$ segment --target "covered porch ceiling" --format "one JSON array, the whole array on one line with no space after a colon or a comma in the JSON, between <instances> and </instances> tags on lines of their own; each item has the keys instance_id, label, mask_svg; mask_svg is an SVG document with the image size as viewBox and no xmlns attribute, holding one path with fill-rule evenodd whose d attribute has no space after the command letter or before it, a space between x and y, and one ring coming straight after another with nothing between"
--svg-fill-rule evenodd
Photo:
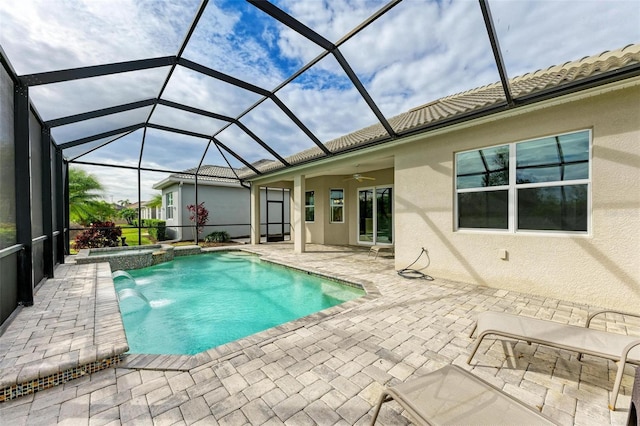
<instances>
[{"instance_id":1,"label":"covered porch ceiling","mask_svg":"<svg viewBox=\"0 0 640 426\"><path fill-rule=\"evenodd\" d=\"M125 169L172 173L208 165L232 167L238 179L251 180L314 161L324 165L310 174L351 174L393 166L389 155L363 164L344 161L329 167L327 161L371 146L529 104L640 74L640 66L637 62L613 73L601 73L524 93L512 87L511 78L640 41L640 13L635 2L545 1L528 2L404 0L343 0L328 2L282 0L266 1L254 0L106 1L10 0L0 3L2 60L14 69L20 90L28 90L33 108L68 162L82 166L110 166L109 174ZM407 127L399 117L410 109L447 96L494 84L494 101L455 117Z\"/></svg>"}]
</instances>

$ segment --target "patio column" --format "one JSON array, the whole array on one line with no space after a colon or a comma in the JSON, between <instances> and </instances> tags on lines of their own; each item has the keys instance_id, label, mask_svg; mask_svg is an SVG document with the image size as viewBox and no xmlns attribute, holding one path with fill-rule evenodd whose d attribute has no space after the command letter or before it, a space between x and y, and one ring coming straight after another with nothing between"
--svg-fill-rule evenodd
<instances>
[{"instance_id":1,"label":"patio column","mask_svg":"<svg viewBox=\"0 0 640 426\"><path fill-rule=\"evenodd\" d=\"M260 214L260 189L259 185L252 183L250 193L250 222L251 226L250 233L250 244L255 245L260 244L261 233Z\"/></svg>"},{"instance_id":2,"label":"patio column","mask_svg":"<svg viewBox=\"0 0 640 426\"><path fill-rule=\"evenodd\" d=\"M305 175L298 175L294 177L293 200L292 204L293 208L293 216L292 220L294 241L294 253L301 253L305 252L306 235L304 211L305 211Z\"/></svg>"}]
</instances>

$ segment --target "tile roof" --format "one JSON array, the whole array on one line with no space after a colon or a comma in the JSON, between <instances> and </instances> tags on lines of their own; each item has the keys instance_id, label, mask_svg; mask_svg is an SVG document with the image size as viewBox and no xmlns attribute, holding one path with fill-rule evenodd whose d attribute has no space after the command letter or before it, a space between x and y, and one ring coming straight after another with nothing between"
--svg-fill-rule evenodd
<instances>
[{"instance_id":1,"label":"tile roof","mask_svg":"<svg viewBox=\"0 0 640 426\"><path fill-rule=\"evenodd\" d=\"M237 183L238 181L234 173L234 169L228 167L212 165L202 165L198 174L198 180L214 182ZM193 180L198 167L194 167L183 171L182 173L174 173L170 175L170 178L174 179ZM235 173L240 173L244 169L235 169ZM254 173L251 170L247 169L252 173Z\"/></svg>"},{"instance_id":2,"label":"tile roof","mask_svg":"<svg viewBox=\"0 0 640 426\"><path fill-rule=\"evenodd\" d=\"M614 51L610 51L529 73L510 79L511 94L514 99L571 83L579 80L640 63L640 44L632 44ZM412 109L389 119L389 123L397 134L403 134L423 127L470 113L498 104L503 104L507 101L501 83L498 82L467 91L447 96ZM325 144L330 151L337 152L385 139L389 136L382 125L378 123L332 140ZM325 156L317 146L284 158L291 164L305 162ZM274 171L283 167L279 160L261 163L257 168L264 173ZM255 177L252 170L244 168L238 173L241 178Z\"/></svg>"}]
</instances>

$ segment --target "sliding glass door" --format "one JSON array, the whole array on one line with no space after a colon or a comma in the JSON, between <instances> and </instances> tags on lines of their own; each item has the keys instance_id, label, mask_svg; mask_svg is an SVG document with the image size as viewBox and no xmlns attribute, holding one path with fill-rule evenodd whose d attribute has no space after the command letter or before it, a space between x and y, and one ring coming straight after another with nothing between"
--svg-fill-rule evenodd
<instances>
[{"instance_id":1,"label":"sliding glass door","mask_svg":"<svg viewBox=\"0 0 640 426\"><path fill-rule=\"evenodd\" d=\"M392 216L393 194L392 187L373 187L358 189L358 196L359 202L358 207L358 242L372 244L393 244L393 220Z\"/></svg>"}]
</instances>

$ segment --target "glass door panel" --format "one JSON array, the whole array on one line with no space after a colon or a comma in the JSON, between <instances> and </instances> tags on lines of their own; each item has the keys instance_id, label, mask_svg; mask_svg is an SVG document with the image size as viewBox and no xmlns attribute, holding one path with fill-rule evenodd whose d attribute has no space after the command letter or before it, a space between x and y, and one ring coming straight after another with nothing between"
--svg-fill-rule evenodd
<instances>
[{"instance_id":1,"label":"glass door panel","mask_svg":"<svg viewBox=\"0 0 640 426\"><path fill-rule=\"evenodd\" d=\"M392 232L393 227L392 212L392 190L391 186L386 188L376 188L376 221L375 225L376 229L376 234L375 243L391 244L393 243Z\"/></svg>"},{"instance_id":2,"label":"glass door panel","mask_svg":"<svg viewBox=\"0 0 640 426\"><path fill-rule=\"evenodd\" d=\"M374 242L374 216L373 189L366 189L364 190L359 190L359 224L358 222L359 229L358 242Z\"/></svg>"}]
</instances>

